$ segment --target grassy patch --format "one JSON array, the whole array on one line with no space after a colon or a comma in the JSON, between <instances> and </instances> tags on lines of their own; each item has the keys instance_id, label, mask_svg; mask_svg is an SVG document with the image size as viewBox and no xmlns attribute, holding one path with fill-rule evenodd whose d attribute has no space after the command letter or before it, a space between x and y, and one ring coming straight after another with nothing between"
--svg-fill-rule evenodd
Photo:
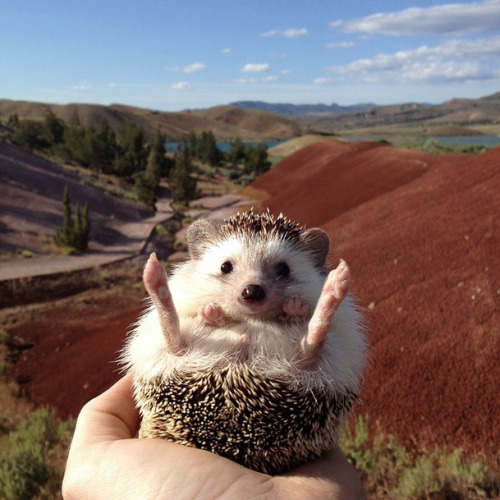
<instances>
[{"instance_id":1,"label":"grassy patch","mask_svg":"<svg viewBox=\"0 0 500 500\"><path fill-rule=\"evenodd\" d=\"M221 196L238 192L241 188L229 175L229 170L225 167L214 167L204 164L197 164L197 179L198 197L211 196Z\"/></svg>"},{"instance_id":2,"label":"grassy patch","mask_svg":"<svg viewBox=\"0 0 500 500\"><path fill-rule=\"evenodd\" d=\"M58 498L63 475L67 451L74 426L74 422L62 422L57 419L55 411L44 408L39 408L33 412L26 418L20 421L17 426L8 432L0 457L0 497L7 499ZM5 423L1 428L5 431L9 427Z\"/></svg>"},{"instance_id":3,"label":"grassy patch","mask_svg":"<svg viewBox=\"0 0 500 500\"><path fill-rule=\"evenodd\" d=\"M7 251L0 251L0 261L7 261L11 259L12 257L12 253Z\"/></svg>"},{"instance_id":4,"label":"grassy patch","mask_svg":"<svg viewBox=\"0 0 500 500\"><path fill-rule=\"evenodd\" d=\"M89 175L88 171L84 171L86 175L82 178L81 183L99 190L103 192L117 197L126 200L136 203L140 203L136 194L131 187L123 181L122 182L116 177L103 174L98 175L93 173Z\"/></svg>"},{"instance_id":5,"label":"grassy patch","mask_svg":"<svg viewBox=\"0 0 500 500\"><path fill-rule=\"evenodd\" d=\"M464 153L476 154L484 152L488 148L478 145L452 144L442 143L429 139L430 140L416 141L403 144L403 146L409 149L413 149L423 151L432 154Z\"/></svg>"},{"instance_id":6,"label":"grassy patch","mask_svg":"<svg viewBox=\"0 0 500 500\"><path fill-rule=\"evenodd\" d=\"M28 259L33 257L33 253L31 250L19 248L16 251L17 255L24 259Z\"/></svg>"},{"instance_id":7,"label":"grassy patch","mask_svg":"<svg viewBox=\"0 0 500 500\"><path fill-rule=\"evenodd\" d=\"M455 499L492 498L500 494L500 475L494 472L496 466L487 464L484 459L476 457L466 457L461 449L450 450L438 448L411 453L392 436L378 427L372 436L369 431L369 416L359 416L352 427L347 427L343 436L342 447L349 461L353 464L360 474L368 494L369 498L418 499L425 498L451 498Z\"/></svg>"}]
</instances>

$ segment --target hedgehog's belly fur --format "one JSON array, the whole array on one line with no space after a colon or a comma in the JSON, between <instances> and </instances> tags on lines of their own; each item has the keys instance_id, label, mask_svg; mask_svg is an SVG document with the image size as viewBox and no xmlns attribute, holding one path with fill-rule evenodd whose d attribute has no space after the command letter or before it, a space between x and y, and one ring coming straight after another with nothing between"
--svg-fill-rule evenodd
<instances>
[{"instance_id":1,"label":"hedgehog's belly fur","mask_svg":"<svg viewBox=\"0 0 500 500\"><path fill-rule=\"evenodd\" d=\"M143 418L139 436L149 438L163 438L186 445L214 452L257 471L272 474L279 473L318 457L321 453L332 448L338 442L341 425L356 396L353 392L339 395L326 388L307 390L290 381L270 379L244 365L229 365L228 367L207 373L185 374L175 373L168 377L150 381L136 381L136 395Z\"/></svg>"}]
</instances>

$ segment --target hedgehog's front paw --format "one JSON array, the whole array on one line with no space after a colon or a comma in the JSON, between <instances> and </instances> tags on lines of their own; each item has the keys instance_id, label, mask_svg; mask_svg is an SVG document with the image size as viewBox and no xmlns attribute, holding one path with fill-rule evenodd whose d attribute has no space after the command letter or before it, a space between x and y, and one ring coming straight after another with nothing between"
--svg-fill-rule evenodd
<instances>
[{"instance_id":1,"label":"hedgehog's front paw","mask_svg":"<svg viewBox=\"0 0 500 500\"><path fill-rule=\"evenodd\" d=\"M211 303L203 305L199 306L198 311L198 316L204 324L212 326L223 326L225 323L224 317L224 313L221 307Z\"/></svg>"},{"instance_id":2,"label":"hedgehog's front paw","mask_svg":"<svg viewBox=\"0 0 500 500\"><path fill-rule=\"evenodd\" d=\"M294 295L287 299L283 306L283 310L286 319L299 319L303 318L307 316L309 312L309 305L300 298Z\"/></svg>"}]
</instances>

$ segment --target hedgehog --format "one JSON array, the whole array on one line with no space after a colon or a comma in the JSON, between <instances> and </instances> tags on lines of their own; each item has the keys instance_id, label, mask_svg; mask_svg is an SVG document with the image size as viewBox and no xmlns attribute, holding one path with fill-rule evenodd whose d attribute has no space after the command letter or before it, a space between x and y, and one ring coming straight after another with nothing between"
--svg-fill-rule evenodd
<instances>
[{"instance_id":1,"label":"hedgehog","mask_svg":"<svg viewBox=\"0 0 500 500\"><path fill-rule=\"evenodd\" d=\"M319 228L306 229L282 215L274 216L268 211L258 215L253 209L216 224L204 219L194 221L187 231L189 259L177 267L168 279L164 268L152 253L144 268L143 281L150 298L150 305L133 327L123 350L122 361L133 377L134 395L141 417L139 438L160 438L213 452L259 472L275 475L315 459L338 444L343 425L357 399L367 352L363 317L350 290L350 270L343 259L334 270L329 271L327 262L330 246L328 234Z\"/></svg>"}]
</instances>

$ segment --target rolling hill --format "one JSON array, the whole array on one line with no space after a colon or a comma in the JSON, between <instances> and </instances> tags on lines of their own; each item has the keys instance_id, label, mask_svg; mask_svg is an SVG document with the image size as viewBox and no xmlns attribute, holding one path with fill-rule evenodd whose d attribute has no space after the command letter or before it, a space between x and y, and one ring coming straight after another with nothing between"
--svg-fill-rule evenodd
<instances>
[{"instance_id":1,"label":"rolling hill","mask_svg":"<svg viewBox=\"0 0 500 500\"><path fill-rule=\"evenodd\" d=\"M49 110L69 125L98 126L102 119L106 120L115 133L120 131L128 123L136 124L144 129L148 137L152 137L159 126L170 141L182 140L192 131L199 133L210 129L218 140L229 140L237 137L246 141L254 141L292 138L306 133L310 128L282 116L258 110L243 110L230 106L222 106L199 111L163 112L118 104L108 106L81 104L58 105L21 101L0 100L0 120L6 123L10 116L16 114L21 119L43 120Z\"/></svg>"},{"instance_id":2,"label":"rolling hill","mask_svg":"<svg viewBox=\"0 0 500 500\"><path fill-rule=\"evenodd\" d=\"M118 104L108 106L85 104L56 105L23 101L0 100L0 121L6 123L10 115L17 114L20 119L42 120L49 110L70 125L98 125L104 117L115 132L120 131L129 122L143 127L149 138L159 126L171 141L182 140L192 131L199 133L205 130L211 130L218 140L227 140L238 137L245 141L253 141L294 138L308 133L335 134L438 135L471 135L484 133L494 135L500 134L500 92L478 99L455 99L436 105L421 103L403 103L379 106L368 102L349 106L310 104L269 103L257 101L241 101L206 109L177 112L165 112Z\"/></svg>"}]
</instances>

